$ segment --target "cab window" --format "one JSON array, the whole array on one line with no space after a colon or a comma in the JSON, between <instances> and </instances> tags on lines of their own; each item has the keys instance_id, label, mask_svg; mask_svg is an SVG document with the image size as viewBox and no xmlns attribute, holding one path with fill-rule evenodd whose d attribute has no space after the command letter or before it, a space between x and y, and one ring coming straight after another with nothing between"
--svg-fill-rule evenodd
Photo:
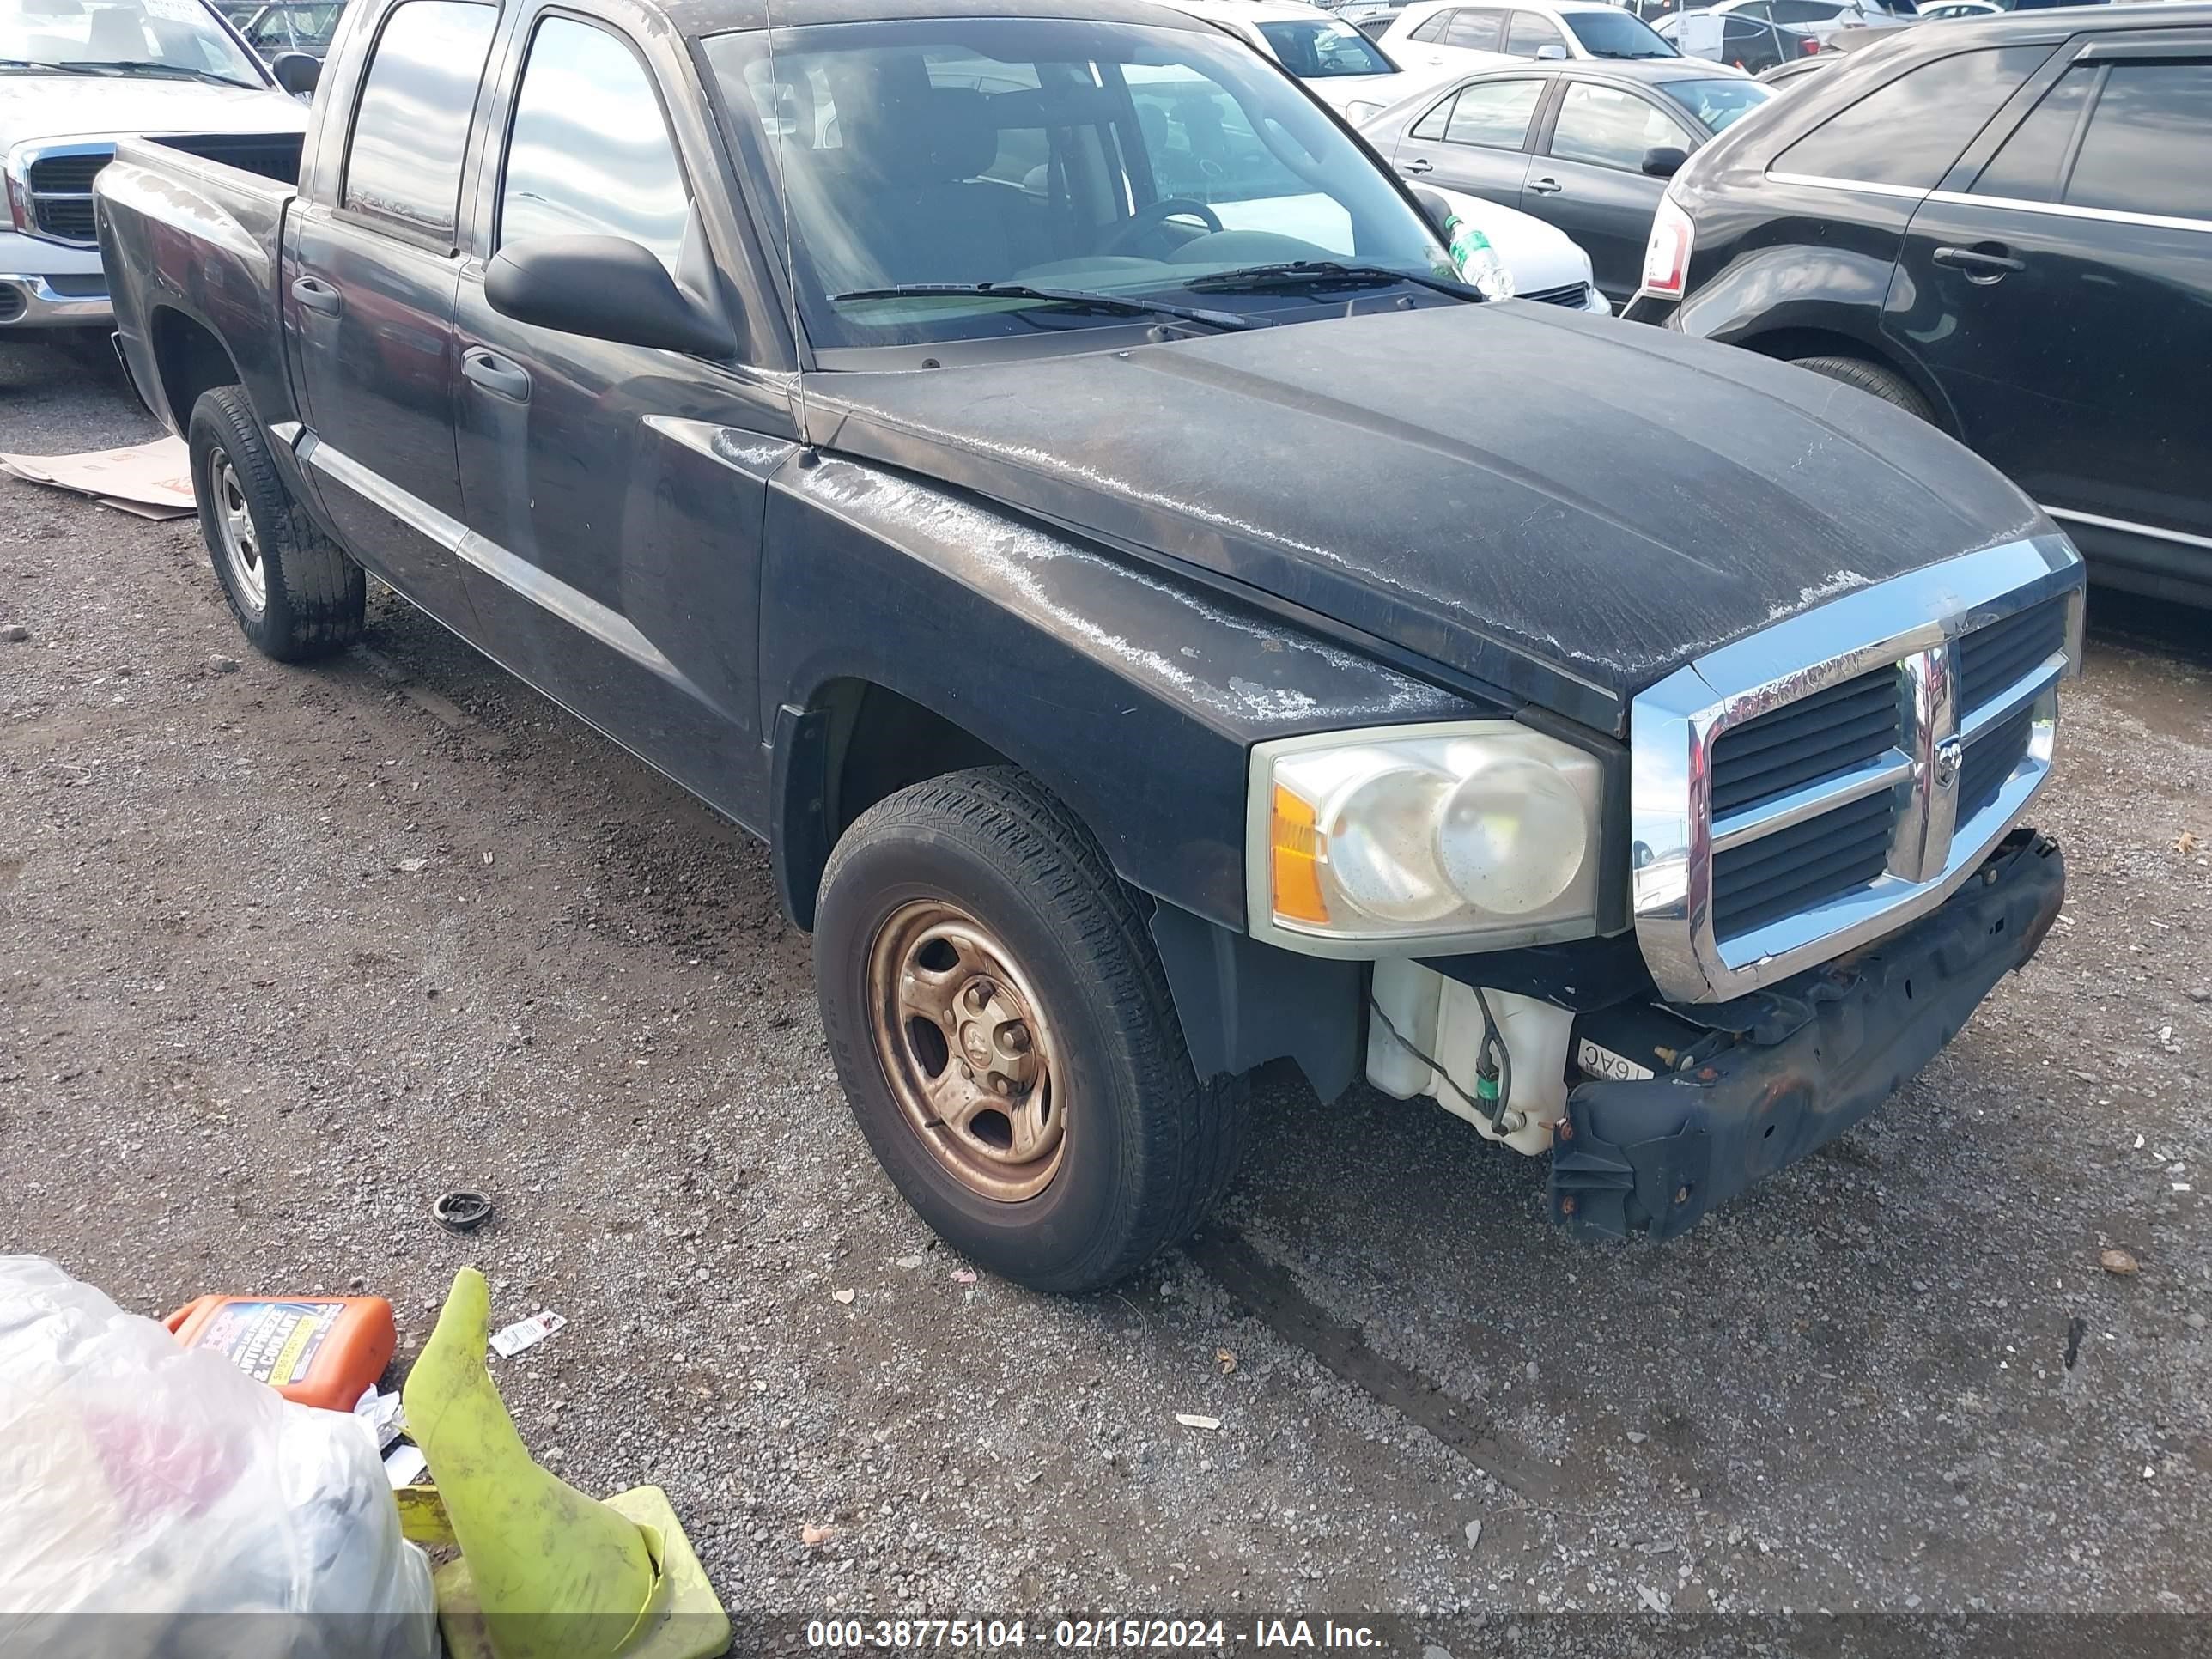
<instances>
[{"instance_id":1,"label":"cab window","mask_svg":"<svg viewBox=\"0 0 2212 1659\"><path fill-rule=\"evenodd\" d=\"M493 7L459 0L404 0L388 15L373 52L359 98L344 167L341 201L344 207L388 219L426 234L449 235L455 225L462 158L477 89L498 13Z\"/></svg>"}]
</instances>

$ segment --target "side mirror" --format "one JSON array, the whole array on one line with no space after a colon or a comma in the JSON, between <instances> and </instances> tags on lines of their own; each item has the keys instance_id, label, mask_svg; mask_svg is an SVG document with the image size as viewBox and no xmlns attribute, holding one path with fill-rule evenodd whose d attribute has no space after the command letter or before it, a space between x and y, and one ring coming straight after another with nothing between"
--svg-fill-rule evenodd
<instances>
[{"instance_id":1,"label":"side mirror","mask_svg":"<svg viewBox=\"0 0 2212 1659\"><path fill-rule=\"evenodd\" d=\"M1672 178L1688 161L1688 153L1680 147L1662 146L1647 149L1641 162L1641 172L1647 176L1660 179Z\"/></svg>"},{"instance_id":2,"label":"side mirror","mask_svg":"<svg viewBox=\"0 0 2212 1659\"><path fill-rule=\"evenodd\" d=\"M296 97L310 95L318 85L321 63L307 53L295 51L286 51L277 54L270 63L270 73L279 87L285 92Z\"/></svg>"},{"instance_id":3,"label":"side mirror","mask_svg":"<svg viewBox=\"0 0 2212 1659\"><path fill-rule=\"evenodd\" d=\"M724 357L733 355L737 343L726 322L682 291L660 260L642 246L626 239L597 234L530 239L499 251L485 271L485 298L495 311L516 321L617 343Z\"/></svg>"},{"instance_id":4,"label":"side mirror","mask_svg":"<svg viewBox=\"0 0 2212 1659\"><path fill-rule=\"evenodd\" d=\"M1538 48L1535 56L1538 61L1561 61L1566 59L1568 54L1565 46L1556 43L1543 45Z\"/></svg>"},{"instance_id":5,"label":"side mirror","mask_svg":"<svg viewBox=\"0 0 2212 1659\"><path fill-rule=\"evenodd\" d=\"M1455 210L1446 198L1431 190L1414 187L1411 193L1435 231L1441 236L1446 234L1450 222L1455 216Z\"/></svg>"}]
</instances>

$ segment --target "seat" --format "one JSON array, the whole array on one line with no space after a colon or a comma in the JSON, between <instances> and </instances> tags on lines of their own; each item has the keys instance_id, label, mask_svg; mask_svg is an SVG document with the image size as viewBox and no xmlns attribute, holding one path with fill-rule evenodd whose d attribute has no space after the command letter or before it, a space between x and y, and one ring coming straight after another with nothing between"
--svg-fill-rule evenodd
<instances>
[{"instance_id":1,"label":"seat","mask_svg":"<svg viewBox=\"0 0 2212 1659\"><path fill-rule=\"evenodd\" d=\"M111 6L91 11L86 52L94 60L125 61L144 59L149 54L145 15L137 6Z\"/></svg>"},{"instance_id":2,"label":"seat","mask_svg":"<svg viewBox=\"0 0 2212 1659\"><path fill-rule=\"evenodd\" d=\"M1005 279L1015 267L1014 240L1006 213L1017 192L979 178L997 159L999 137L984 94L969 88L890 88L867 109L842 112L843 148L814 154L823 172L842 171L846 178L830 187L872 218L878 229L866 238L893 282L972 282Z\"/></svg>"}]
</instances>

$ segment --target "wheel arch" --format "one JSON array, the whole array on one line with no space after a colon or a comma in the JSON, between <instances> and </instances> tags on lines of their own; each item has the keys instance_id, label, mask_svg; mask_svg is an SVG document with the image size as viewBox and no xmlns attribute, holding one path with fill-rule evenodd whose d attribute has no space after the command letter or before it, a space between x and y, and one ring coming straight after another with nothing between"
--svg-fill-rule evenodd
<instances>
[{"instance_id":1,"label":"wheel arch","mask_svg":"<svg viewBox=\"0 0 2212 1659\"><path fill-rule=\"evenodd\" d=\"M1936 424L1949 435L1958 435L1954 416L1937 382L1913 362L1878 338L1870 339L1862 333L1816 325L1790 325L1766 329L1734 338L1729 343L1776 360L1791 362L1808 357L1827 356L1846 356L1869 362L1895 374L1919 393L1936 416Z\"/></svg>"},{"instance_id":2,"label":"wheel arch","mask_svg":"<svg viewBox=\"0 0 2212 1659\"><path fill-rule=\"evenodd\" d=\"M149 320L149 340L156 371L158 392L179 434L189 428L192 409L204 392L226 385L245 386L245 378L231 352L212 328L176 306L156 307Z\"/></svg>"}]
</instances>

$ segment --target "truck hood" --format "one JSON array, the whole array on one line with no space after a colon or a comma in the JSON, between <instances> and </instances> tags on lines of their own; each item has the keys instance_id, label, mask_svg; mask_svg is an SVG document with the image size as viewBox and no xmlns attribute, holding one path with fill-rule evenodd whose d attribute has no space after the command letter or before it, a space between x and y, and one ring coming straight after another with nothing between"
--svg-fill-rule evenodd
<instances>
[{"instance_id":1,"label":"truck hood","mask_svg":"<svg viewBox=\"0 0 2212 1659\"><path fill-rule=\"evenodd\" d=\"M280 91L142 76L55 76L0 74L0 151L26 141L179 132L272 133L305 131L309 107Z\"/></svg>"},{"instance_id":2,"label":"truck hood","mask_svg":"<svg viewBox=\"0 0 2212 1659\"><path fill-rule=\"evenodd\" d=\"M808 374L809 434L827 448L909 469L1215 582L1270 597L1598 730L1625 736L1629 699L1690 659L1831 598L1967 551L2054 530L2033 503L1968 450L1869 394L1751 353L1552 307L1506 303L1389 312L1103 351L896 373Z\"/></svg>"}]
</instances>

